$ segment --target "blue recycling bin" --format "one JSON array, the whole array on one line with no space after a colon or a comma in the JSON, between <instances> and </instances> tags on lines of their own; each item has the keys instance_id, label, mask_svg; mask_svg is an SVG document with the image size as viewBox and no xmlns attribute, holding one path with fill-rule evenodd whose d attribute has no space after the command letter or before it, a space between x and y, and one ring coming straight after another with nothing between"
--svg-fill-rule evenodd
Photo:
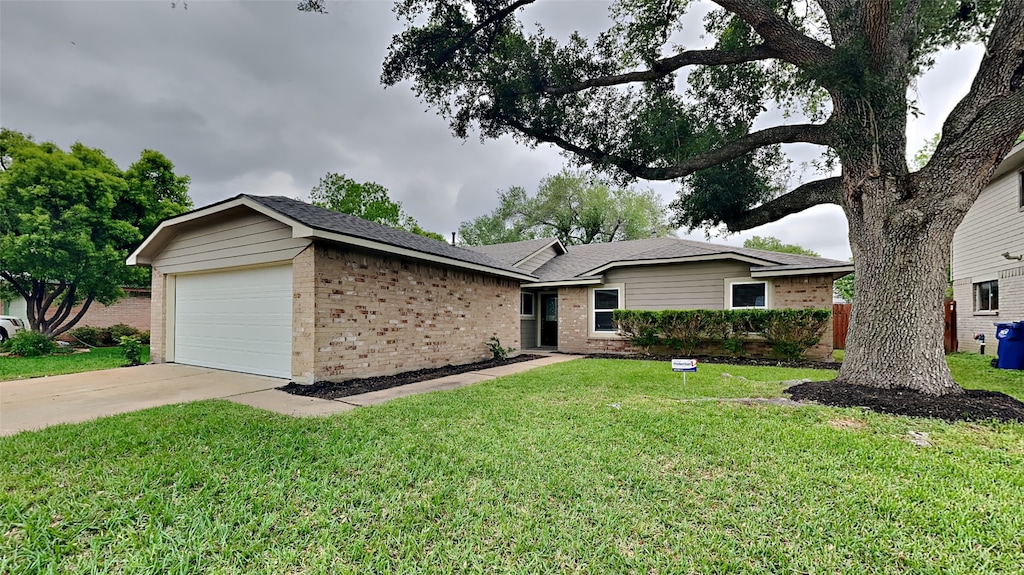
<instances>
[{"instance_id":1,"label":"blue recycling bin","mask_svg":"<svg viewBox=\"0 0 1024 575\"><path fill-rule=\"evenodd\" d=\"M996 337L998 341L998 353L997 367L1001 369L1009 369L1024 370L1024 321L1004 323L996 323Z\"/></svg>"}]
</instances>

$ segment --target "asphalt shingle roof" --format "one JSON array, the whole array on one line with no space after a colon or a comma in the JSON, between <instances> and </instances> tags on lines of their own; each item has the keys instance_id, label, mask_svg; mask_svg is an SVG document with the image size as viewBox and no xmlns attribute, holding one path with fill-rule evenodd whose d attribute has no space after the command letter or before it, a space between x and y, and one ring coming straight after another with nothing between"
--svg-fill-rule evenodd
<instances>
[{"instance_id":1,"label":"asphalt shingle roof","mask_svg":"<svg viewBox=\"0 0 1024 575\"><path fill-rule=\"evenodd\" d=\"M265 207L311 228L368 240L432 255L522 275L530 274L490 255L467 249L372 222L350 215L319 207L294 199L278 196L258 196L243 194L238 197L245 197Z\"/></svg>"},{"instance_id":2,"label":"asphalt shingle roof","mask_svg":"<svg viewBox=\"0 0 1024 575\"><path fill-rule=\"evenodd\" d=\"M476 246L467 246L467 249L482 253L500 260L510 265L514 264L533 254L553 242L558 241L554 238L540 238L538 239L499 244Z\"/></svg>"},{"instance_id":3,"label":"asphalt shingle roof","mask_svg":"<svg viewBox=\"0 0 1024 575\"><path fill-rule=\"evenodd\" d=\"M562 281L586 277L588 272L613 262L639 261L733 254L764 261L765 265L755 265L752 269L760 271L826 268L852 265L848 262L822 258L705 243L675 238L653 238L639 240L572 246L566 246L567 253L554 258L533 272L542 281Z\"/></svg>"}]
</instances>

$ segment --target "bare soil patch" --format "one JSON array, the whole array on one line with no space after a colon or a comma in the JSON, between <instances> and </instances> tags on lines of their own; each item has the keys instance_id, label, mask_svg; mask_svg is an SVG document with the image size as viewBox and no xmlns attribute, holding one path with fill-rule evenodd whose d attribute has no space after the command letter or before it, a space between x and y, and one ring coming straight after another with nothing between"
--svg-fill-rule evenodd
<instances>
[{"instance_id":1,"label":"bare soil patch","mask_svg":"<svg viewBox=\"0 0 1024 575\"><path fill-rule=\"evenodd\" d=\"M1024 403L1003 393L984 390L965 390L964 394L933 396L906 389L883 389L865 386L842 384L831 380L798 384L785 390L795 401L810 402L839 407L863 407L877 412L898 415L936 418L951 422L993 420L1024 423Z\"/></svg>"},{"instance_id":2,"label":"bare soil patch","mask_svg":"<svg viewBox=\"0 0 1024 575\"><path fill-rule=\"evenodd\" d=\"M537 359L544 357L540 355L524 354L502 360L489 360L467 364L445 366L434 368L428 368L391 375L349 380L339 382L319 381L311 385L304 385L291 382L277 389L295 395L325 399L336 399L395 387L428 380Z\"/></svg>"}]
</instances>

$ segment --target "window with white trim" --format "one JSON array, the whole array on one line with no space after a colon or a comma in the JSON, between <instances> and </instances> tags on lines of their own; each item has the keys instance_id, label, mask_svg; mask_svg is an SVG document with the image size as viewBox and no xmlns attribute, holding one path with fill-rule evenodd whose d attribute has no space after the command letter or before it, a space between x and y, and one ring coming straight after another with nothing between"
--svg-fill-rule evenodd
<instances>
[{"instance_id":1,"label":"window with white trim","mask_svg":"<svg viewBox=\"0 0 1024 575\"><path fill-rule=\"evenodd\" d=\"M535 303L534 294L529 292L521 292L521 311L520 315L526 317L534 317L535 313Z\"/></svg>"},{"instance_id":2,"label":"window with white trim","mask_svg":"<svg viewBox=\"0 0 1024 575\"><path fill-rule=\"evenodd\" d=\"M992 280L976 283L974 284L975 302L975 311L998 311L999 307L998 300L998 280Z\"/></svg>"},{"instance_id":3,"label":"window with white trim","mask_svg":"<svg viewBox=\"0 0 1024 575\"><path fill-rule=\"evenodd\" d=\"M615 327L612 315L613 310L620 308L622 303L622 289L618 287L603 287L601 288L595 288L591 291L592 295L592 331L602 333L614 333L617 331Z\"/></svg>"},{"instance_id":4,"label":"window with white trim","mask_svg":"<svg viewBox=\"0 0 1024 575\"><path fill-rule=\"evenodd\" d=\"M768 306L768 289L767 282L761 281L756 281L752 282L732 282L729 287L729 294L730 298L729 309L766 309Z\"/></svg>"}]
</instances>

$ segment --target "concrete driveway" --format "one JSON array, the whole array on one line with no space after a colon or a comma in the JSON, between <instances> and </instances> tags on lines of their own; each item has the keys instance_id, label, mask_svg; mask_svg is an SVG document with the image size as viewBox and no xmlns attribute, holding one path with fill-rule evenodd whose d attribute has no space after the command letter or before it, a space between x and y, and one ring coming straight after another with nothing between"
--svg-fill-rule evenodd
<instances>
[{"instance_id":1,"label":"concrete driveway","mask_svg":"<svg viewBox=\"0 0 1024 575\"><path fill-rule=\"evenodd\" d=\"M0 381L0 436L65 423L77 423L101 417L164 405L211 399L224 399L258 408L294 416L325 416L416 394L453 389L555 363L573 360L574 356L555 355L533 360L459 374L333 400L297 396L273 389L286 384L289 380L176 364L157 364L13 381Z\"/></svg>"},{"instance_id":2,"label":"concrete driveway","mask_svg":"<svg viewBox=\"0 0 1024 575\"><path fill-rule=\"evenodd\" d=\"M59 423L80 422L110 415L170 404L217 398L232 398L240 395L271 389L285 384L288 380L175 364L156 364L49 377L0 382L0 435L9 435L21 431L41 428Z\"/></svg>"}]
</instances>

